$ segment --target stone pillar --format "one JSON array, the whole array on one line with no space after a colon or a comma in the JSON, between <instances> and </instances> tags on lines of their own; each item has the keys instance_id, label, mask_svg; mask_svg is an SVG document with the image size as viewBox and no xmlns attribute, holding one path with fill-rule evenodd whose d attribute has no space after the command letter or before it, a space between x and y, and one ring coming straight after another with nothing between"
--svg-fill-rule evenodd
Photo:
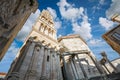
<instances>
[{"instance_id":1,"label":"stone pillar","mask_svg":"<svg viewBox=\"0 0 120 80\"><path fill-rule=\"evenodd\" d=\"M29 80L36 80L37 78L37 73L38 75L37 69L39 61L38 61L40 50L40 46L36 45L34 48L34 52L30 61L30 64L28 66L30 67L27 69L27 73L26 73L24 78L22 79Z\"/></svg>"},{"instance_id":2,"label":"stone pillar","mask_svg":"<svg viewBox=\"0 0 120 80\"><path fill-rule=\"evenodd\" d=\"M58 52L56 52L56 64L57 62L56 67L58 67L57 75L58 79L59 80L63 80L61 67L60 63L61 65L60 60L60 53Z\"/></svg>"},{"instance_id":3,"label":"stone pillar","mask_svg":"<svg viewBox=\"0 0 120 80\"><path fill-rule=\"evenodd\" d=\"M68 73L72 75L71 77L73 77L69 79L72 80L76 79L76 77L75 73L76 75L75 70L73 67L73 63L71 58L69 61L68 67L69 66L71 70L72 71ZM69 71L69 70L68 69L68 71Z\"/></svg>"},{"instance_id":4,"label":"stone pillar","mask_svg":"<svg viewBox=\"0 0 120 80\"><path fill-rule=\"evenodd\" d=\"M107 57L107 56L105 52L102 52L101 54L104 60L106 60L106 62L108 62L112 68L113 68L115 73L118 73L120 71L116 68L115 67L112 63L111 63Z\"/></svg>"},{"instance_id":5,"label":"stone pillar","mask_svg":"<svg viewBox=\"0 0 120 80\"><path fill-rule=\"evenodd\" d=\"M19 79L22 80L23 80L23 77L24 79L26 72L27 74L27 70L29 66L32 56L34 49L35 43L34 43L30 40L29 39L24 47L23 45L23 49L22 47L21 52L18 58L15 59L17 59L14 63L14 65L13 63L5 79L6 79L10 80L8 78L13 74L17 73L17 76L19 73ZM14 77L14 76L13 75L13 77ZM11 76L11 78L12 78L12 77Z\"/></svg>"},{"instance_id":6,"label":"stone pillar","mask_svg":"<svg viewBox=\"0 0 120 80\"><path fill-rule=\"evenodd\" d=\"M105 64L103 64L103 65L107 71L106 74L108 72L110 75L111 73Z\"/></svg>"},{"instance_id":7,"label":"stone pillar","mask_svg":"<svg viewBox=\"0 0 120 80\"><path fill-rule=\"evenodd\" d=\"M73 59L71 59L71 64L73 71L75 78L75 80L79 79L78 78L78 75L76 69Z\"/></svg>"},{"instance_id":8,"label":"stone pillar","mask_svg":"<svg viewBox=\"0 0 120 80\"><path fill-rule=\"evenodd\" d=\"M27 52L23 54L27 54L26 55L22 63L19 67L20 67L18 71L20 74L20 80L24 80L24 78L27 73L27 71L31 62L32 56L33 58L34 53L33 50L34 52L35 43L32 43Z\"/></svg>"},{"instance_id":9,"label":"stone pillar","mask_svg":"<svg viewBox=\"0 0 120 80\"><path fill-rule=\"evenodd\" d=\"M44 56L44 52L45 50L44 46L41 45L40 53L38 59L39 63L38 61L38 65L37 69L38 75L37 74L38 79L41 79L42 77L42 68Z\"/></svg>"},{"instance_id":10,"label":"stone pillar","mask_svg":"<svg viewBox=\"0 0 120 80\"><path fill-rule=\"evenodd\" d=\"M115 73L118 73L119 71L107 58L107 61L111 66L114 70Z\"/></svg>"},{"instance_id":11,"label":"stone pillar","mask_svg":"<svg viewBox=\"0 0 120 80\"><path fill-rule=\"evenodd\" d=\"M47 47L42 45L41 43L32 41L27 43L26 44L21 50L20 56L19 56L17 61L15 61L15 64L13 64L6 77L5 80L63 80L61 70L59 59L58 55L54 49L50 49Z\"/></svg>"},{"instance_id":12,"label":"stone pillar","mask_svg":"<svg viewBox=\"0 0 120 80\"><path fill-rule=\"evenodd\" d=\"M46 67L46 75L47 79L50 79L50 50L51 49L47 48L47 54Z\"/></svg>"},{"instance_id":13,"label":"stone pillar","mask_svg":"<svg viewBox=\"0 0 120 80\"><path fill-rule=\"evenodd\" d=\"M99 66L101 65L97 63L95 59L94 59L90 53L88 53L88 55L91 59L95 65L98 70L100 74L104 74L104 72L102 66Z\"/></svg>"},{"instance_id":14,"label":"stone pillar","mask_svg":"<svg viewBox=\"0 0 120 80\"><path fill-rule=\"evenodd\" d=\"M46 67L47 63L47 51L48 53L47 47L45 47L44 54L43 62L42 67L42 76L46 77L46 71L47 65Z\"/></svg>"},{"instance_id":15,"label":"stone pillar","mask_svg":"<svg viewBox=\"0 0 120 80\"><path fill-rule=\"evenodd\" d=\"M84 77L84 78L88 78L87 74L84 69L82 64L81 63L80 59L79 58L77 54L76 56L79 63L79 65L83 73Z\"/></svg>"},{"instance_id":16,"label":"stone pillar","mask_svg":"<svg viewBox=\"0 0 120 80\"><path fill-rule=\"evenodd\" d=\"M69 77L67 73L67 68L65 60L63 54L62 56L63 64L63 68L65 80L69 80Z\"/></svg>"}]
</instances>

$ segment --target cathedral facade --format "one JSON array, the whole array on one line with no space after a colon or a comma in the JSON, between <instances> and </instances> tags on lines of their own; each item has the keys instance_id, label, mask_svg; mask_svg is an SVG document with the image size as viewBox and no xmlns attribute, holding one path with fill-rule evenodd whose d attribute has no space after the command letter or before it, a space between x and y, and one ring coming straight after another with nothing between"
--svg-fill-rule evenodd
<instances>
[{"instance_id":1,"label":"cathedral facade","mask_svg":"<svg viewBox=\"0 0 120 80\"><path fill-rule=\"evenodd\" d=\"M60 63L60 60L59 55L60 55L58 51L58 45L56 36L56 32L53 26L54 26L54 24L52 18L52 17L48 11L44 10L43 10L40 16L37 20L30 34L24 44L16 58L16 59L11 66L11 67L6 77L7 80L63 80L62 75Z\"/></svg>"}]
</instances>

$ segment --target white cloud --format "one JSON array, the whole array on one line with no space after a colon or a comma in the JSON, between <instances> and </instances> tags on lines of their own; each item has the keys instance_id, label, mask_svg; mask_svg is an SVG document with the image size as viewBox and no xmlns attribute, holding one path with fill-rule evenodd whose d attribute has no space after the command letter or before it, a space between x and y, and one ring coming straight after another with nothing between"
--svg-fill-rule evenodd
<instances>
[{"instance_id":1,"label":"white cloud","mask_svg":"<svg viewBox=\"0 0 120 80\"><path fill-rule=\"evenodd\" d=\"M76 8L74 4L70 4L65 0L59 0L61 1L56 4L60 7L59 8L60 12L62 17L64 17L62 18L70 21L72 26L73 26L73 29L72 29L75 34L80 34L83 38L87 40L91 38L92 38L91 30L91 26L90 28L91 24L87 21L89 20L87 14L87 10L86 10L82 7Z\"/></svg>"},{"instance_id":2,"label":"white cloud","mask_svg":"<svg viewBox=\"0 0 120 80\"><path fill-rule=\"evenodd\" d=\"M111 3L110 7L106 12L107 19L108 17L109 19L115 14L119 14L120 16L120 0L112 0L112 5Z\"/></svg>"},{"instance_id":3,"label":"white cloud","mask_svg":"<svg viewBox=\"0 0 120 80\"><path fill-rule=\"evenodd\" d=\"M73 19L73 20L80 17L83 13L84 9L82 8L84 7L76 8L73 7L74 3L73 5L66 2L68 1L64 0L59 0L61 1L56 4L60 7L59 8L60 12L63 18L70 20Z\"/></svg>"},{"instance_id":4,"label":"white cloud","mask_svg":"<svg viewBox=\"0 0 120 80\"><path fill-rule=\"evenodd\" d=\"M96 55L97 58L100 59L102 58L100 54L101 52L105 51L108 56L109 59L111 60L116 58L120 56L108 45L105 41L101 39L97 39L93 38L94 39L90 39L87 43L88 43L88 45L93 52L95 56Z\"/></svg>"},{"instance_id":5,"label":"white cloud","mask_svg":"<svg viewBox=\"0 0 120 80\"><path fill-rule=\"evenodd\" d=\"M34 14L32 13L26 22L23 27L19 32L16 38L17 40L24 41L26 37L27 37L29 33L32 29L32 27L35 22L37 18L40 14L40 10L38 8L37 10Z\"/></svg>"},{"instance_id":6,"label":"white cloud","mask_svg":"<svg viewBox=\"0 0 120 80\"><path fill-rule=\"evenodd\" d=\"M0 67L1 65L0 70L0 71L4 72L8 72L8 71L10 67L11 62L12 63L15 58L16 54L17 54L19 49L18 44L18 42L17 44L14 40L13 42L8 50L0 63Z\"/></svg>"},{"instance_id":7,"label":"white cloud","mask_svg":"<svg viewBox=\"0 0 120 80\"><path fill-rule=\"evenodd\" d=\"M111 29L112 26L113 28L113 22L108 20L107 18L100 17L99 20L99 24L107 30Z\"/></svg>"},{"instance_id":8,"label":"white cloud","mask_svg":"<svg viewBox=\"0 0 120 80\"><path fill-rule=\"evenodd\" d=\"M18 47L16 42L13 42L8 50L8 53L12 53L10 54L14 55L12 54L16 55L19 49L19 47Z\"/></svg>"},{"instance_id":9,"label":"white cloud","mask_svg":"<svg viewBox=\"0 0 120 80\"><path fill-rule=\"evenodd\" d=\"M80 34L82 38L84 38L86 40L93 38L92 37L90 24L87 22L81 22L80 25L76 23L73 23L73 30L75 34Z\"/></svg>"},{"instance_id":10,"label":"white cloud","mask_svg":"<svg viewBox=\"0 0 120 80\"><path fill-rule=\"evenodd\" d=\"M95 38L91 39L88 41L88 45L97 46L103 45L105 42L103 40L99 39L93 39Z\"/></svg>"},{"instance_id":11,"label":"white cloud","mask_svg":"<svg viewBox=\"0 0 120 80\"><path fill-rule=\"evenodd\" d=\"M55 10L50 7L47 7L47 9L51 14L53 18L53 19L57 18L57 15Z\"/></svg>"},{"instance_id":12,"label":"white cloud","mask_svg":"<svg viewBox=\"0 0 120 80\"><path fill-rule=\"evenodd\" d=\"M11 63L12 61L15 57L18 52L19 48L16 42L14 41L9 48L4 57L2 60L3 62L6 61L10 60Z\"/></svg>"},{"instance_id":13,"label":"white cloud","mask_svg":"<svg viewBox=\"0 0 120 80\"><path fill-rule=\"evenodd\" d=\"M62 23L60 20L57 20L54 22L55 26L56 30L57 30L61 27Z\"/></svg>"},{"instance_id":14,"label":"white cloud","mask_svg":"<svg viewBox=\"0 0 120 80\"><path fill-rule=\"evenodd\" d=\"M103 8L101 7L106 4L105 1L106 0L98 0L98 4L95 5L91 8L93 9L92 13L93 15L96 11L97 9L97 11Z\"/></svg>"},{"instance_id":15,"label":"white cloud","mask_svg":"<svg viewBox=\"0 0 120 80\"><path fill-rule=\"evenodd\" d=\"M54 26L57 31L60 27L61 27L62 23L59 18L58 18L55 10L50 7L47 7L47 9L51 14L53 16L54 22Z\"/></svg>"},{"instance_id":16,"label":"white cloud","mask_svg":"<svg viewBox=\"0 0 120 80\"><path fill-rule=\"evenodd\" d=\"M88 40L92 38L91 30L91 26L90 28L91 25L88 21L88 19L87 15L84 14L81 18L82 20L83 21L79 23L77 22L72 23L74 33L76 34L80 34L82 38L85 38L83 39Z\"/></svg>"}]
</instances>

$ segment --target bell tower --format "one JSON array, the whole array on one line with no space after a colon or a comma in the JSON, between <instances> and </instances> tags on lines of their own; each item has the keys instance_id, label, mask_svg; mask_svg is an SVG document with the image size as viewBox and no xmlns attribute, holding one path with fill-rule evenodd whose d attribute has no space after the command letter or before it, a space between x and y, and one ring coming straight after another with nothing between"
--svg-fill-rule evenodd
<instances>
[{"instance_id":1,"label":"bell tower","mask_svg":"<svg viewBox=\"0 0 120 80\"><path fill-rule=\"evenodd\" d=\"M23 46L20 50L19 53L16 58L12 64L10 69L5 79L6 80L63 80L62 74L61 71L60 61L58 49L58 44L56 36L56 30L54 29L54 25L52 17L48 11L47 10L43 10L42 12L36 21L36 22L33 26L33 28L31 32L25 42Z\"/></svg>"},{"instance_id":2,"label":"bell tower","mask_svg":"<svg viewBox=\"0 0 120 80\"><path fill-rule=\"evenodd\" d=\"M33 27L33 28L28 38L31 37L36 37L36 41L38 41L42 42L43 45L49 45L50 48L53 48L58 49L58 44L56 35L56 31L54 27L54 24L53 19L51 15L47 10L43 10L39 17L38 18L34 26Z\"/></svg>"}]
</instances>

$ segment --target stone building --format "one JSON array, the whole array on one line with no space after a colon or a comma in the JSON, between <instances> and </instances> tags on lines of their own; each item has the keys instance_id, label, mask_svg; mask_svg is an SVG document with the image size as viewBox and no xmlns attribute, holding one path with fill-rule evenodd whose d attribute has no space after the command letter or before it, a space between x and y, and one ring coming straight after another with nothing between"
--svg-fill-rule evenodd
<instances>
[{"instance_id":1,"label":"stone building","mask_svg":"<svg viewBox=\"0 0 120 80\"><path fill-rule=\"evenodd\" d=\"M99 64L94 55L88 47L86 43L80 36L81 35L67 35L69 36L64 36L59 38L58 41L60 46L60 50L62 59L62 69L65 80L85 80L83 79L87 80L91 78L92 77L94 77L104 75L105 72L101 65Z\"/></svg>"},{"instance_id":2,"label":"stone building","mask_svg":"<svg viewBox=\"0 0 120 80\"><path fill-rule=\"evenodd\" d=\"M102 36L105 41L117 52L120 54L120 25L118 25L118 26L107 32Z\"/></svg>"},{"instance_id":3,"label":"stone building","mask_svg":"<svg viewBox=\"0 0 120 80\"><path fill-rule=\"evenodd\" d=\"M85 41L79 36L81 35L70 35L61 37L57 39L56 35L56 31L54 27L54 24L53 19L49 12L45 10L43 10L39 17L37 19L35 23L31 32L24 43L18 54L13 62L9 71L6 77L5 76L5 80L95 80L97 76L98 80L105 80L104 77L106 74L105 70L103 68L96 59L94 55L87 45Z\"/></svg>"},{"instance_id":4,"label":"stone building","mask_svg":"<svg viewBox=\"0 0 120 80\"><path fill-rule=\"evenodd\" d=\"M106 40L106 41L113 49L114 50L120 54L120 25L117 26L104 34L102 37L104 37L102 38ZM117 15L112 16L111 20L114 21L119 22L120 24L120 15L116 14Z\"/></svg>"},{"instance_id":5,"label":"stone building","mask_svg":"<svg viewBox=\"0 0 120 80\"><path fill-rule=\"evenodd\" d=\"M36 11L38 4L37 5L37 0L10 0L6 1L4 0L0 0L0 60L2 59L5 53L8 49L10 45L20 29L21 29L24 24L29 16L30 16L31 13Z\"/></svg>"},{"instance_id":6,"label":"stone building","mask_svg":"<svg viewBox=\"0 0 120 80\"><path fill-rule=\"evenodd\" d=\"M24 44L20 51L15 60L12 64L10 69L5 79L6 80L63 80L61 70L59 54L58 49L58 44L56 36L56 32L54 28L54 25L52 17L48 11L44 10L43 10L41 14L38 18L30 34Z\"/></svg>"}]
</instances>

